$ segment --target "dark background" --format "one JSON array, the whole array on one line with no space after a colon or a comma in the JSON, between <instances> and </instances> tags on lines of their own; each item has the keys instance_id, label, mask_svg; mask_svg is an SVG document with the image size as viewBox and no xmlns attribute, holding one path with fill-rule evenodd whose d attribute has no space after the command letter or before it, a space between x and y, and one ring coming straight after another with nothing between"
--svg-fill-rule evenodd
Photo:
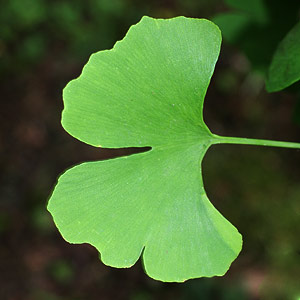
<instances>
[{"instance_id":1,"label":"dark background","mask_svg":"<svg viewBox=\"0 0 300 300\"><path fill-rule=\"evenodd\" d=\"M73 165L83 161L105 159L126 154L136 150L115 150L97 149L79 142L67 134L60 125L60 116L63 107L61 93L64 86L72 79L78 76L91 53L112 47L115 42L123 37L131 25L137 23L143 15L166 18L179 15L210 18L232 9L220 0L156 0L152 1L128 0L45 1L41 0L0 0L0 89L1 93L0 128L0 299L18 300L23 299L130 299L134 300L169 299L295 299L300 296L299 282L300 274L299 270L300 158L300 150L232 145L213 146L208 152L203 163L204 182L209 197L213 203L242 233L244 240L243 250L224 277L206 278L191 280L181 284L168 284L152 280L145 275L140 261L131 269L115 269L104 266L99 260L97 251L89 245L71 245L64 241L56 229L46 208L47 200L59 174ZM240 34L240 38L230 44L224 41L216 70L207 94L204 113L206 122L214 133L225 135L293 141L300 141L299 89L297 85L281 92L269 94L264 89L264 74L277 44L271 38L280 40L299 14L292 1L272 1L268 8L278 13L265 27L252 26ZM285 15L285 20L280 19L279 15Z\"/></svg>"}]
</instances>

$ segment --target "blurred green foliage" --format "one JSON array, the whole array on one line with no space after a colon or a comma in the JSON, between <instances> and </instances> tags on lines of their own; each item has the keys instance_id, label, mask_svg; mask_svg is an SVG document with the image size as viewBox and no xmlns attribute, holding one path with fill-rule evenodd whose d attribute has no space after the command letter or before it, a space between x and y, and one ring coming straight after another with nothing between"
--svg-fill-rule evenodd
<instances>
[{"instance_id":1,"label":"blurred green foliage","mask_svg":"<svg viewBox=\"0 0 300 300\"><path fill-rule=\"evenodd\" d=\"M73 271L72 267L68 261L64 260L58 260L53 262L52 262L50 266L49 271L51 275L55 280L61 284L69 284L71 281L74 275L74 271Z\"/></svg>"},{"instance_id":2,"label":"blurred green foliage","mask_svg":"<svg viewBox=\"0 0 300 300\"><path fill-rule=\"evenodd\" d=\"M297 95L298 101L294 108L294 113L292 118L295 123L300 124L300 83L296 83L299 79L299 71L300 55L298 54L300 47L300 35L299 25L300 9L300 1L286 0L283 5L282 1L262 0L224 0L228 11L222 12L215 15L212 19L221 29L224 40L230 44L236 46L248 59L251 65L252 72L262 75L265 80L267 91L272 92L281 90L288 87L288 91Z\"/></svg>"},{"instance_id":3,"label":"blurred green foliage","mask_svg":"<svg viewBox=\"0 0 300 300\"><path fill-rule=\"evenodd\" d=\"M48 48L65 47L65 58L78 59L86 58L90 53L102 48L110 47L116 39L120 32L126 30L124 27L124 16L128 16L128 22L136 21L129 14L130 8L121 0L103 0L99 1L95 0L79 1L80 0L66 1L22 0L9 0L1 4L0 17L0 76L9 73L23 72L37 64L49 54Z\"/></svg>"},{"instance_id":4,"label":"blurred green foliage","mask_svg":"<svg viewBox=\"0 0 300 300\"><path fill-rule=\"evenodd\" d=\"M127 29L133 24L138 22L143 15L149 15L163 17L171 17L177 14L197 16L197 11L202 10L208 12L221 0L214 0L210 3L205 0L196 1L192 0L162 1L147 2L135 0L61 0L5 0L1 2L0 19L0 77L12 74L23 73L53 55L62 55L61 49L64 48L62 60L87 60L90 54L99 50L109 48L126 33Z\"/></svg>"},{"instance_id":5,"label":"blurred green foliage","mask_svg":"<svg viewBox=\"0 0 300 300\"><path fill-rule=\"evenodd\" d=\"M267 299L293 299L299 292L298 280L299 276L299 253L300 243L297 230L299 224L300 202L299 204L300 192L296 174L294 178L288 175L282 157L286 157L289 150L273 151L267 148L249 147L240 146L240 151L231 146L224 145L213 147L207 154L204 160L203 168L205 185L210 197L218 209L226 215L231 215L231 220L239 229L243 235L244 243L244 252L250 255L253 262L253 269L259 266L263 269L268 266L267 272L263 272L265 277L260 292ZM274 284L273 280L277 282L275 290L269 287ZM240 171L232 173L232 169ZM253 245L250 252L249 245Z\"/></svg>"},{"instance_id":6,"label":"blurred green foliage","mask_svg":"<svg viewBox=\"0 0 300 300\"><path fill-rule=\"evenodd\" d=\"M236 45L239 49L243 51L250 61L254 69L265 74L271 62L271 60L277 46L289 30L297 23L299 17L300 1L288 0L284 1L284 5L281 1L263 0L246 0L242 1L236 0L224 0L229 10L228 12L223 12L217 15L212 19L220 28L223 34L224 39L230 43Z\"/></svg>"}]
</instances>

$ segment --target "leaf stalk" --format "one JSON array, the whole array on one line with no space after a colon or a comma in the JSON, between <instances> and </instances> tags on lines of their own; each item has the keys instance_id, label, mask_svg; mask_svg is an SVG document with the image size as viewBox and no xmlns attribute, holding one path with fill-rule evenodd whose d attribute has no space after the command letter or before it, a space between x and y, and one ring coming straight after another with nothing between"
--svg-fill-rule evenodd
<instances>
[{"instance_id":1,"label":"leaf stalk","mask_svg":"<svg viewBox=\"0 0 300 300\"><path fill-rule=\"evenodd\" d=\"M257 139L245 138L233 137L229 137L214 135L216 139L216 144L220 143L233 144L253 145L264 146L278 147L287 148L291 148L300 149L300 143L293 142L277 141L271 140Z\"/></svg>"}]
</instances>

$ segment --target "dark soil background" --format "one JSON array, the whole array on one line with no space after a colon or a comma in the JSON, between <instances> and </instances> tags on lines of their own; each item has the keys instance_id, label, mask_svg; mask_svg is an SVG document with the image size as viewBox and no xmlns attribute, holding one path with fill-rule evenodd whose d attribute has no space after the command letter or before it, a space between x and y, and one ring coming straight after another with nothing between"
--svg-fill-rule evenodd
<instances>
[{"instance_id":1,"label":"dark soil background","mask_svg":"<svg viewBox=\"0 0 300 300\"><path fill-rule=\"evenodd\" d=\"M112 47L115 42L123 37L130 26L138 22L143 15L165 18L180 15L209 18L232 9L229 5L220 0L152 0L88 0L84 1L16 0L0 0L0 88L1 92L0 135L0 300L39 299L53 300L68 299L130 299L134 300L167 299L296 299L300 296L299 282L300 250L299 238L300 190L300 150L231 145L214 146L208 152L203 163L204 182L209 197L213 203L243 234L244 241L243 250L224 277L206 278L191 280L181 284L168 284L152 280L145 275L140 261L131 269L113 269L102 264L96 250L88 245L72 245L65 242L56 229L46 207L48 198L59 174L67 168L80 162L110 158L135 152L137 149L125 149L110 150L94 148L78 141L67 134L60 125L60 117L63 106L61 93L64 86L72 79L78 76L91 53ZM272 31L279 41L282 37L269 23L267 31L260 30L253 34L245 33L234 43L223 42L221 53L205 102L205 119L212 132L225 135L293 141L300 141L300 130L299 87L296 85L282 92L268 94L264 87L265 66L272 55L276 43L272 42L266 58L260 66L255 60L267 47ZM299 5L296 9L292 1L285 1L280 7L280 14L290 16L281 28L290 26L299 16ZM265 1L269 10L277 8L276 2ZM251 51L243 46L243 37L253 46ZM265 39L255 41L259 31Z\"/></svg>"}]
</instances>

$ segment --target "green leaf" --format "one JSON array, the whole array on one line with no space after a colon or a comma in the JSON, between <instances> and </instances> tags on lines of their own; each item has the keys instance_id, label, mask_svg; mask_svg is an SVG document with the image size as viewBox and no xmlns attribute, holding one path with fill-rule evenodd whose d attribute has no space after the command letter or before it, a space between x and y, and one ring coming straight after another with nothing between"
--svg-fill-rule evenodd
<instances>
[{"instance_id":1,"label":"green leaf","mask_svg":"<svg viewBox=\"0 0 300 300\"><path fill-rule=\"evenodd\" d=\"M272 92L278 91L283 89L300 80L300 22L298 22L279 44L275 53L272 60L269 70L268 77L266 83L266 87L267 91Z\"/></svg>"},{"instance_id":2,"label":"green leaf","mask_svg":"<svg viewBox=\"0 0 300 300\"><path fill-rule=\"evenodd\" d=\"M298 13L299 9L299 1L289 0L285 1L284 10L281 2L277 1L254 0L224 0L224 2L233 10L216 15L213 20L220 28L222 32L224 40L238 47L246 56L251 64L252 68L260 73L265 77L273 55L278 44L290 29L299 19ZM279 20L284 20L284 22L279 22ZM258 45L264 45L259 48Z\"/></svg>"},{"instance_id":3,"label":"green leaf","mask_svg":"<svg viewBox=\"0 0 300 300\"><path fill-rule=\"evenodd\" d=\"M36 25L45 20L46 16L46 6L44 1L40 0L11 0L8 2L8 6L5 11L8 16L8 21L13 22L14 26L16 25L21 29L32 27ZM2 2L1 6L4 4Z\"/></svg>"},{"instance_id":4,"label":"green leaf","mask_svg":"<svg viewBox=\"0 0 300 300\"><path fill-rule=\"evenodd\" d=\"M144 17L137 25L132 26L124 39L116 44L113 49L96 53L90 59L79 78L70 82L65 89L63 95L65 108L63 112L62 123L65 130L78 139L91 145L112 148L118 147L151 146L151 151L104 161L83 163L67 171L60 177L47 206L62 236L71 243L89 243L98 249L105 264L116 267L130 267L142 256L146 273L154 279L181 282L188 279L204 276L223 275L240 252L242 244L241 234L209 202L204 189L201 172L201 162L210 145L221 143L237 143L282 146L297 148L300 144L216 136L210 132L203 120L203 101L219 52L221 40L220 30L208 20L179 17L166 20Z\"/></svg>"},{"instance_id":5,"label":"green leaf","mask_svg":"<svg viewBox=\"0 0 300 300\"><path fill-rule=\"evenodd\" d=\"M92 145L111 148L121 147L162 146L184 142L198 140L200 129L202 138L209 138L209 133L203 121L202 112L203 101L219 52L221 36L217 27L207 20L202 20L179 18L168 20L157 20L145 17L138 25L131 27L124 41L118 42L111 51L102 51L92 55L79 78L70 82L63 92L65 108L62 119L63 127L72 135L82 141Z\"/></svg>"}]
</instances>

